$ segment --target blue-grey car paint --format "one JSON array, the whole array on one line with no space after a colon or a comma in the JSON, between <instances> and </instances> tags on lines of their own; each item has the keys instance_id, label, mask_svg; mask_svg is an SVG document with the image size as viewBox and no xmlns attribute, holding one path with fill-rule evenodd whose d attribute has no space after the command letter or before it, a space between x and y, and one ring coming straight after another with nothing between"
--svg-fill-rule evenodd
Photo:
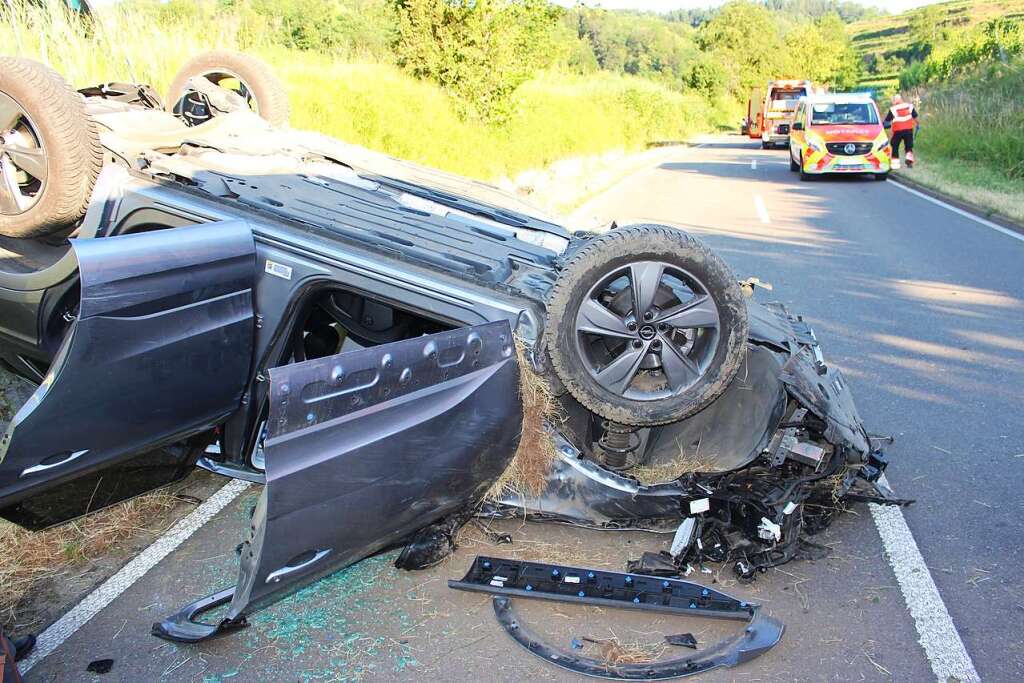
<instances>
[{"instance_id":1,"label":"blue-grey car paint","mask_svg":"<svg viewBox=\"0 0 1024 683\"><path fill-rule=\"evenodd\" d=\"M32 494L116 462L141 451L212 427L237 409L252 364L254 320L253 305L254 245L250 228L243 220L161 232L152 232L109 239L76 240L72 245L80 268L81 298L77 317L41 385L15 416L0 440L0 496L5 508Z\"/></svg>"},{"instance_id":2,"label":"blue-grey car paint","mask_svg":"<svg viewBox=\"0 0 1024 683\"><path fill-rule=\"evenodd\" d=\"M438 333L272 369L268 431L265 447L267 481L240 551L240 570L236 589L204 598L154 626L155 635L182 642L196 642L243 624L244 615L294 589L397 543L419 529L480 500L511 462L521 432L522 404L519 398L519 375L511 329L507 320ZM196 613L231 599L230 608L218 625L195 622Z\"/></svg>"},{"instance_id":3,"label":"blue-grey car paint","mask_svg":"<svg viewBox=\"0 0 1024 683\"><path fill-rule=\"evenodd\" d=\"M260 212L257 206L231 205L200 193L185 191L181 184L156 182L117 166L107 166L101 174L86 218L78 232L81 242L102 242L154 226L175 227L167 232L173 241L184 239L180 228L195 225L244 219L252 231L256 251L254 283L255 313L254 364L238 407L225 424L222 437L222 454L231 463L242 466L253 444L260 405L266 393L265 381L270 368L279 363L289 326L304 295L318 287L335 285L459 327L506 319L521 337L531 342L540 335L543 316L542 292L527 297L427 268L354 244L342 242L328 229L305 229ZM69 254L46 270L23 277L0 273L0 310L10 310L24 287L38 294L78 276L73 253ZM267 272L267 260L291 268L288 280ZM36 321L26 319L22 332L27 338L39 338ZM0 322L0 335L10 341L16 333ZM33 350L42 363L49 360L43 352L44 339ZM21 306L27 314L38 315L32 303ZM5 295L4 285L20 288Z\"/></svg>"}]
</instances>

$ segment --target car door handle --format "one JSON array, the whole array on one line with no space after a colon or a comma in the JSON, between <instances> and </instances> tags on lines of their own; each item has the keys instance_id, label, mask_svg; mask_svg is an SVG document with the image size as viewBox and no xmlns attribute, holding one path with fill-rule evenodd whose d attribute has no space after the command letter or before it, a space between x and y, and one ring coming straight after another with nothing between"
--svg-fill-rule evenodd
<instances>
[{"instance_id":1,"label":"car door handle","mask_svg":"<svg viewBox=\"0 0 1024 683\"><path fill-rule=\"evenodd\" d=\"M22 477L33 474L45 471L64 465L77 459L81 456L88 452L88 448L84 450L76 451L71 453L66 457L51 463L43 463L24 469L21 475Z\"/></svg>"},{"instance_id":2,"label":"car door handle","mask_svg":"<svg viewBox=\"0 0 1024 683\"><path fill-rule=\"evenodd\" d=\"M293 573L304 569L316 563L330 553L332 549L323 549L315 552L312 557L297 564L293 565L288 565L272 572L266 577L266 583L274 583L279 581L286 576Z\"/></svg>"}]
</instances>

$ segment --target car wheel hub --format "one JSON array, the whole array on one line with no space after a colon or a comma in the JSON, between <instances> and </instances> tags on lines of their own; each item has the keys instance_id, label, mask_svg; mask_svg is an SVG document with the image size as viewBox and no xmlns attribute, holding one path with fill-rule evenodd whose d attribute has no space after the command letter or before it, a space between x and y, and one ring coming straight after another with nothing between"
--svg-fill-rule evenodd
<instances>
[{"instance_id":1,"label":"car wheel hub","mask_svg":"<svg viewBox=\"0 0 1024 683\"><path fill-rule=\"evenodd\" d=\"M656 400L681 394L698 382L708 370L718 345L720 321L718 310L705 285L689 273L671 264L651 261L635 263L619 268L603 278L589 290L577 314L575 324L577 350L589 374L605 389L619 396L635 400Z\"/></svg>"},{"instance_id":2,"label":"car wheel hub","mask_svg":"<svg viewBox=\"0 0 1024 683\"><path fill-rule=\"evenodd\" d=\"M0 93L0 215L20 215L33 207L41 196L47 178L47 157L34 124L23 109L12 99Z\"/></svg>"}]
</instances>

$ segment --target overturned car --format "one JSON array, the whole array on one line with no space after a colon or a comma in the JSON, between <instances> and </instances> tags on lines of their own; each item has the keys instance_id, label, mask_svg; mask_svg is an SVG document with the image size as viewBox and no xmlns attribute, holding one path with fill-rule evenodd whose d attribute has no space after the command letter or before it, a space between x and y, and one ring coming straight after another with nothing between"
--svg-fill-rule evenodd
<instances>
[{"instance_id":1,"label":"overturned car","mask_svg":"<svg viewBox=\"0 0 1024 683\"><path fill-rule=\"evenodd\" d=\"M877 441L864 428L841 372L826 363L811 328L779 306L759 304L717 255L680 229L656 225L612 226L602 234L572 232L496 188L419 167L315 134L281 129L283 89L259 61L217 52L189 63L165 104L145 85L107 84L74 92L51 70L28 60L0 58L0 363L39 385L0 438L0 516L29 528L47 527L178 479L195 466L264 485L240 552L238 585L199 601L154 627L162 637L191 643L244 624L246 614L298 587L388 547L405 546L398 565L411 569L433 564L452 549L452 531L474 514L506 515L607 529L642 528L676 532L671 565L728 561L741 579L815 549L806 537L827 525L846 500L901 504L879 480L887 463ZM231 603L217 625L199 622L201 612ZM542 407L524 398L527 383L544 394Z\"/></svg>"}]
</instances>

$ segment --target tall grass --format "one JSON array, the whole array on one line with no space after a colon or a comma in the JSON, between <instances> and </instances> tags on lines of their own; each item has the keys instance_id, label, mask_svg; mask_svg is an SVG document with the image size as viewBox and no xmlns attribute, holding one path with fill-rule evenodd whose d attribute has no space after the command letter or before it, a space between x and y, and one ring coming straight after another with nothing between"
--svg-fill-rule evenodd
<instances>
[{"instance_id":1,"label":"tall grass","mask_svg":"<svg viewBox=\"0 0 1024 683\"><path fill-rule=\"evenodd\" d=\"M49 64L78 87L113 80L147 83L164 92L177 69L190 57L203 50L221 48L248 51L268 61L287 84L292 105L292 126L317 130L369 148L488 181L545 165L564 157L594 154L617 148L635 149L650 141L683 138L726 118L726 107L713 107L698 95L685 95L644 79L603 73L581 76L553 72L542 74L519 89L517 113L504 125L497 126L460 118L451 98L435 85L411 78L392 64L365 60L341 61L331 56L274 45L273 36L243 14L233 15L208 4L182 12L179 5L123 4L98 9L91 24L68 12L61 0L49 0L41 6L16 0L10 5L0 5L0 52L33 58Z\"/></svg>"},{"instance_id":2,"label":"tall grass","mask_svg":"<svg viewBox=\"0 0 1024 683\"><path fill-rule=\"evenodd\" d=\"M989 169L1014 185L1020 192L1024 192L1024 59L1007 64L997 63L983 66L954 80L932 86L921 91L922 130L918 140L918 148L924 158L954 162L965 162Z\"/></svg>"}]
</instances>

